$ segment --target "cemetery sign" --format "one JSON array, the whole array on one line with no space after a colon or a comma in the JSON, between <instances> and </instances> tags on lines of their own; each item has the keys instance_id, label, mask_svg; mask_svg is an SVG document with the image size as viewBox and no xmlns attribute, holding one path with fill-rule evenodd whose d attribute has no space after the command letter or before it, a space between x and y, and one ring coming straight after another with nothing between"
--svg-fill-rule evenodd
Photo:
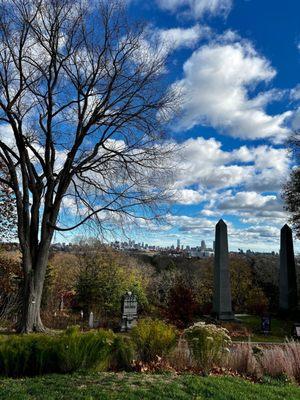
<instances>
[{"instance_id":1,"label":"cemetery sign","mask_svg":"<svg viewBox=\"0 0 300 400\"><path fill-rule=\"evenodd\" d=\"M132 327L136 325L137 317L137 299L135 295L130 292L128 292L124 295L123 299L122 308L122 316L121 331L127 331L131 329Z\"/></svg>"}]
</instances>

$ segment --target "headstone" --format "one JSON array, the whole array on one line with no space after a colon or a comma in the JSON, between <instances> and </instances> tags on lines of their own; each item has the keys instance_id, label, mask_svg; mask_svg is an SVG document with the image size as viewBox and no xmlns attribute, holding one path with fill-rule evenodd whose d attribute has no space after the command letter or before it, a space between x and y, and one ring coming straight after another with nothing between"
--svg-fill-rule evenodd
<instances>
[{"instance_id":1,"label":"headstone","mask_svg":"<svg viewBox=\"0 0 300 400\"><path fill-rule=\"evenodd\" d=\"M300 323L294 323L293 327L292 336L296 339L300 339Z\"/></svg>"},{"instance_id":2,"label":"headstone","mask_svg":"<svg viewBox=\"0 0 300 400\"><path fill-rule=\"evenodd\" d=\"M271 330L271 320L270 316L266 315L267 316L262 316L261 321L261 330L264 335L266 335L270 334Z\"/></svg>"},{"instance_id":3,"label":"headstone","mask_svg":"<svg viewBox=\"0 0 300 400\"><path fill-rule=\"evenodd\" d=\"M232 311L231 288L230 281L229 262L228 247L227 226L222 219L216 224L215 235L215 247L214 270L214 283L213 306L213 314L220 320L234 320L235 318Z\"/></svg>"},{"instance_id":4,"label":"headstone","mask_svg":"<svg viewBox=\"0 0 300 400\"><path fill-rule=\"evenodd\" d=\"M132 327L136 325L137 319L137 307L138 305L136 296L130 292L128 292L124 295L123 299L122 310L122 314L121 331L127 331L131 329L132 329Z\"/></svg>"},{"instance_id":5,"label":"headstone","mask_svg":"<svg viewBox=\"0 0 300 400\"><path fill-rule=\"evenodd\" d=\"M83 321L84 315L83 309L82 311L81 309L80 313L81 327L82 332L83 331L84 319Z\"/></svg>"},{"instance_id":6,"label":"headstone","mask_svg":"<svg viewBox=\"0 0 300 400\"><path fill-rule=\"evenodd\" d=\"M64 297L62 293L60 300L59 309L61 311L63 311L64 307Z\"/></svg>"},{"instance_id":7,"label":"headstone","mask_svg":"<svg viewBox=\"0 0 300 400\"><path fill-rule=\"evenodd\" d=\"M91 329L94 328L94 317L93 312L90 312L89 319L89 323L88 321L89 326Z\"/></svg>"},{"instance_id":8,"label":"headstone","mask_svg":"<svg viewBox=\"0 0 300 400\"><path fill-rule=\"evenodd\" d=\"M295 263L292 232L291 228L287 224L282 227L281 231L280 250L280 262L279 285L279 307L282 312L286 313L297 309L297 283Z\"/></svg>"}]
</instances>

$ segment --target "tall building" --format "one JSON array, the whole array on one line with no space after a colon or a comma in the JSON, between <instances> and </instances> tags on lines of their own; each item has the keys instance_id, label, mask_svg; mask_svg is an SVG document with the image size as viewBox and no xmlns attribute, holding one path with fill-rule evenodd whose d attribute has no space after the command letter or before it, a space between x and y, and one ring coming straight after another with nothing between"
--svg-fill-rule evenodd
<instances>
[{"instance_id":1,"label":"tall building","mask_svg":"<svg viewBox=\"0 0 300 400\"><path fill-rule=\"evenodd\" d=\"M201 249L200 247L201 251L205 251L206 249L206 245L204 240L202 240L201 243Z\"/></svg>"},{"instance_id":2,"label":"tall building","mask_svg":"<svg viewBox=\"0 0 300 400\"><path fill-rule=\"evenodd\" d=\"M179 251L180 247L180 239L177 239L177 248Z\"/></svg>"}]
</instances>

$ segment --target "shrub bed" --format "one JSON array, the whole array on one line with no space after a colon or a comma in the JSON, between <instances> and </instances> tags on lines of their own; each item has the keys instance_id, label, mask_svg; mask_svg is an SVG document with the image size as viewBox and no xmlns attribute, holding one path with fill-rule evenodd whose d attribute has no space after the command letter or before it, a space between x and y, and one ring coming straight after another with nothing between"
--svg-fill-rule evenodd
<instances>
[{"instance_id":1,"label":"shrub bed","mask_svg":"<svg viewBox=\"0 0 300 400\"><path fill-rule=\"evenodd\" d=\"M127 344L125 339L108 330L91 331L86 333L81 333L78 328L73 327L60 334L52 335L37 334L4 336L0 338L0 375L16 377L23 376L31 376L49 373L67 373L82 369L108 370L110 367L126 369L132 360L132 354L130 346Z\"/></svg>"},{"instance_id":2,"label":"shrub bed","mask_svg":"<svg viewBox=\"0 0 300 400\"><path fill-rule=\"evenodd\" d=\"M225 352L229 352L228 348L231 343L231 339L226 329L212 324L206 324L203 322L198 322L184 331L184 337L188 343L189 349L198 368L205 374L209 372L212 368L212 367L221 362Z\"/></svg>"},{"instance_id":3,"label":"shrub bed","mask_svg":"<svg viewBox=\"0 0 300 400\"><path fill-rule=\"evenodd\" d=\"M166 356L176 345L178 333L175 327L157 319L144 318L140 320L132 330L131 335L139 361L146 362L146 363L154 361L159 357Z\"/></svg>"},{"instance_id":4,"label":"shrub bed","mask_svg":"<svg viewBox=\"0 0 300 400\"><path fill-rule=\"evenodd\" d=\"M235 346L228 355L226 360L222 361L224 366L240 374L257 378L270 377L277 379L287 379L296 382L300 385L300 342L290 341L282 345L275 345L264 347L252 346L251 343L244 343Z\"/></svg>"}]
</instances>

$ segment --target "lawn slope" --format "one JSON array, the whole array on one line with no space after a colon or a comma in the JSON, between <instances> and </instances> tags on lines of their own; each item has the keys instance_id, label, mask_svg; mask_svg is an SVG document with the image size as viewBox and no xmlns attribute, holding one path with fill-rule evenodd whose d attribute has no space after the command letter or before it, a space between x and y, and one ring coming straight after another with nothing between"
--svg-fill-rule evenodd
<instances>
[{"instance_id":1,"label":"lawn slope","mask_svg":"<svg viewBox=\"0 0 300 400\"><path fill-rule=\"evenodd\" d=\"M181 400L203 400L207 399L222 400L300 400L300 388L292 385L279 383L255 384L238 378L224 377L212 377L204 378L193 375L148 374L126 373L99 373L95 372L69 375L49 375L42 377L19 379L0 379L0 399L11 400L109 400L168 400L172 399Z\"/></svg>"}]
</instances>

